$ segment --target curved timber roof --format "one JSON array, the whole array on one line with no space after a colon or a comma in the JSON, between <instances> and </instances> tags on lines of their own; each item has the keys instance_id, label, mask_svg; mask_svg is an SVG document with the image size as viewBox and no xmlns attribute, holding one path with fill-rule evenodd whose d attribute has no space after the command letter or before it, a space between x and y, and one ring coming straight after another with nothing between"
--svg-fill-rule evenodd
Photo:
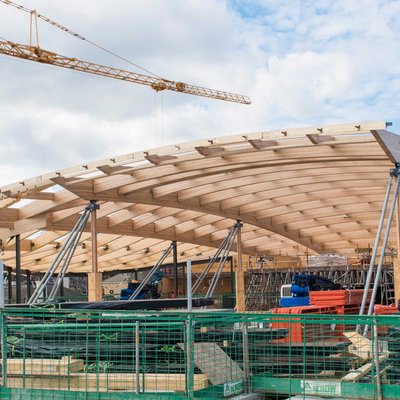
<instances>
[{"instance_id":1,"label":"curved timber roof","mask_svg":"<svg viewBox=\"0 0 400 400\"><path fill-rule=\"evenodd\" d=\"M328 252L353 253L357 247L373 246L376 229L392 162L377 140L375 130L386 130L386 122L376 122L269 131L215 138L129 154L51 173L0 188L0 237L4 251L3 260L7 266L15 266L14 242L10 237L21 234L22 268L34 271L44 271L51 263L66 232L71 230L88 200L97 200L100 205L98 212L98 238L99 270L128 269L154 264L171 240L178 240L178 253L183 258L205 258L213 254L237 218L243 222L242 239L243 253L251 255L299 255ZM91 269L90 228L89 223L72 261L69 271L85 272Z\"/></svg>"}]
</instances>

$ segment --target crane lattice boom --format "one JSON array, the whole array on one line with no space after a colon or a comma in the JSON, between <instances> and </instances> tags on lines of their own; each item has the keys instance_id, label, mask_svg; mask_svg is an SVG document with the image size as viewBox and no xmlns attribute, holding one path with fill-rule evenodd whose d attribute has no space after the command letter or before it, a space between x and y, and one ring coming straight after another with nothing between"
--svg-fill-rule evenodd
<instances>
[{"instance_id":1,"label":"crane lattice boom","mask_svg":"<svg viewBox=\"0 0 400 400\"><path fill-rule=\"evenodd\" d=\"M0 53L7 55L38 62L76 70L97 75L100 75L112 78L145 85L149 86L157 91L168 90L179 92L237 103L247 104L251 103L250 99L246 96L236 94L202 87L160 78L102 65L63 56L36 46L28 46L9 41L0 41Z\"/></svg>"}]
</instances>

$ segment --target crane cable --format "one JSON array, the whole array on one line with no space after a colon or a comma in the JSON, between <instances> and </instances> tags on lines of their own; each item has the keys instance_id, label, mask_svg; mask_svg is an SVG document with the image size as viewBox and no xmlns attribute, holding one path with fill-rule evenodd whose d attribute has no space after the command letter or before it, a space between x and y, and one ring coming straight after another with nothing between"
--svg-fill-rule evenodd
<instances>
[{"instance_id":1,"label":"crane cable","mask_svg":"<svg viewBox=\"0 0 400 400\"><path fill-rule=\"evenodd\" d=\"M36 12L37 17L54 26L83 41L85 41L94 46L132 65L151 75L160 79L164 79L163 78L152 72L146 69L119 55L114 52L107 49L100 45L93 42L79 34L60 24L54 21L43 15ZM9 0L0 0L4 4L14 7L22 11L32 14L35 10L31 10L21 5L15 3Z\"/></svg>"}]
</instances>

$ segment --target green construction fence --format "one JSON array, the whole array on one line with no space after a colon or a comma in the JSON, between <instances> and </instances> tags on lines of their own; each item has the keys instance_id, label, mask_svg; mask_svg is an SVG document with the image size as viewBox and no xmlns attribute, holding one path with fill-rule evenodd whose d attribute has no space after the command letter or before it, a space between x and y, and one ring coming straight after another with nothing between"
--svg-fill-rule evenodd
<instances>
[{"instance_id":1,"label":"green construction fence","mask_svg":"<svg viewBox=\"0 0 400 400\"><path fill-rule=\"evenodd\" d=\"M400 316L308 315L219 312L152 312L37 309L6 309L1 311L1 362L0 399L108 399L217 399L230 398L252 392L262 399L318 398L345 399L400 399Z\"/></svg>"}]
</instances>

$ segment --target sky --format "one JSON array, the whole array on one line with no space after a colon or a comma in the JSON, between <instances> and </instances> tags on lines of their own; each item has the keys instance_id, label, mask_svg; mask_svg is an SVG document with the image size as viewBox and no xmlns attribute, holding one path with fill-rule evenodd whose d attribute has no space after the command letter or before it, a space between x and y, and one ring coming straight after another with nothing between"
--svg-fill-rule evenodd
<instances>
[{"instance_id":1,"label":"sky","mask_svg":"<svg viewBox=\"0 0 400 400\"><path fill-rule=\"evenodd\" d=\"M64 69L0 55L0 186L52 171L114 156L175 143L265 130L328 124L379 121L393 121L392 131L400 133L400 0L229 0L84 0L53 1L49 0L16 0L21 4L67 27L93 42L159 76L173 80L250 96L252 105L243 105L172 92L156 93L149 87ZM58 29L39 20L39 47L67 56L142 73L146 72ZM29 45L29 15L0 2L0 39Z\"/></svg>"}]
</instances>

